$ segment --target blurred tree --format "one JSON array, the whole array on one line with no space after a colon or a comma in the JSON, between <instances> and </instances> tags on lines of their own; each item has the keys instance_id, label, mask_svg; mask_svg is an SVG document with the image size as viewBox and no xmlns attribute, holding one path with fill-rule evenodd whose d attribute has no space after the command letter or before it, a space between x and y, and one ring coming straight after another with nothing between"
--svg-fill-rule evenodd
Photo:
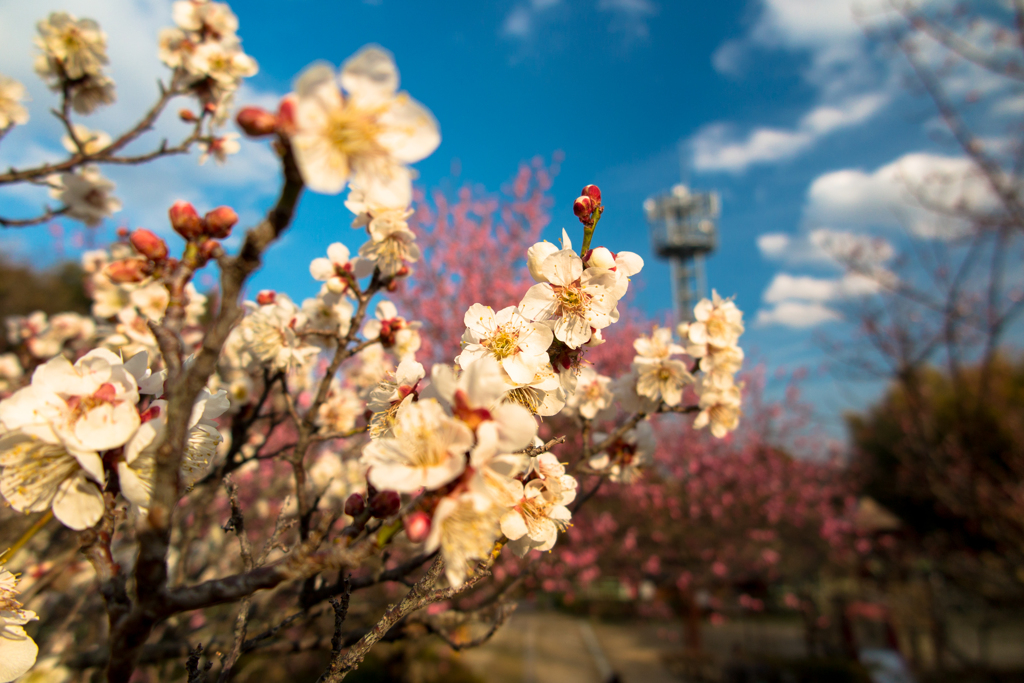
<instances>
[{"instance_id":1,"label":"blurred tree","mask_svg":"<svg viewBox=\"0 0 1024 683\"><path fill-rule=\"evenodd\" d=\"M59 263L44 270L37 269L29 263L14 263L7 255L0 255L0 318L16 315L25 315L38 310L50 314L61 312L89 313L91 301L84 291L84 273L79 263L69 262Z\"/></svg>"}]
</instances>

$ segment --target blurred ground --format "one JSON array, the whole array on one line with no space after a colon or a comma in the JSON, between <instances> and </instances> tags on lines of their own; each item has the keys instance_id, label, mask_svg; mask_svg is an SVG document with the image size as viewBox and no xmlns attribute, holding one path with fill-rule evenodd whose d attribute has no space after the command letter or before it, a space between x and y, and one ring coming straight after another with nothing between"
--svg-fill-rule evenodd
<instances>
[{"instance_id":1,"label":"blurred ground","mask_svg":"<svg viewBox=\"0 0 1024 683\"><path fill-rule=\"evenodd\" d=\"M686 679L677 674L682 638L680 624L639 620L603 622L557 612L521 610L485 646L458 654L459 661L487 683L606 683L614 672L623 683L678 683ZM722 666L750 657L759 658L799 659L805 657L802 626L798 620L765 619L745 621L732 621L716 626L704 625L702 636L708 664ZM990 666L996 669L1020 671L1024 662L1024 623L1002 624L989 632L987 642L982 646L976 625L965 620L955 620L950 626L950 643L968 660L976 660L983 651ZM964 675L964 681L976 678Z\"/></svg>"},{"instance_id":2,"label":"blurred ground","mask_svg":"<svg viewBox=\"0 0 1024 683\"><path fill-rule=\"evenodd\" d=\"M489 683L604 683L614 670L624 683L678 683L679 679L672 675L661 661L661 654L678 646L678 631L661 625L638 623L621 624L592 622L588 619L552 612L518 612L510 621L486 646L465 652L461 656L461 661Z\"/></svg>"}]
</instances>

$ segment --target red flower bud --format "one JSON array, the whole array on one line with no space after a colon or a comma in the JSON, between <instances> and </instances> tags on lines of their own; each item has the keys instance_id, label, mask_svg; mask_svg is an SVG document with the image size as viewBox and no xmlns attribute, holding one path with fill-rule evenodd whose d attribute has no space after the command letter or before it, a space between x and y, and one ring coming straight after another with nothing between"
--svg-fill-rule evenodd
<instances>
[{"instance_id":1,"label":"red flower bud","mask_svg":"<svg viewBox=\"0 0 1024 683\"><path fill-rule=\"evenodd\" d=\"M395 491L389 490L379 492L372 497L369 504L369 508L371 516L383 519L397 513L401 506L401 500L400 495Z\"/></svg>"},{"instance_id":2,"label":"red flower bud","mask_svg":"<svg viewBox=\"0 0 1024 683\"><path fill-rule=\"evenodd\" d=\"M582 188L581 195L584 196L589 197L593 202L595 206L600 204L602 198L600 189L596 185L590 184Z\"/></svg>"},{"instance_id":3,"label":"red flower bud","mask_svg":"<svg viewBox=\"0 0 1024 683\"><path fill-rule=\"evenodd\" d=\"M176 232L187 240L191 240L204 234L205 228L203 221L199 216L192 204L183 200L181 200L172 205L169 211L169 215L172 227Z\"/></svg>"},{"instance_id":4,"label":"red flower bud","mask_svg":"<svg viewBox=\"0 0 1024 683\"><path fill-rule=\"evenodd\" d=\"M295 131L295 102L294 98L290 96L285 96L280 103L277 118L278 129L282 134L289 135Z\"/></svg>"},{"instance_id":5,"label":"red flower bud","mask_svg":"<svg viewBox=\"0 0 1024 683\"><path fill-rule=\"evenodd\" d=\"M200 257L204 263L212 259L217 258L218 252L222 252L222 248L219 242L213 239L206 239L200 246Z\"/></svg>"},{"instance_id":6,"label":"red flower bud","mask_svg":"<svg viewBox=\"0 0 1024 683\"><path fill-rule=\"evenodd\" d=\"M131 233L130 240L132 245L142 255L155 262L162 261L168 256L168 248L166 244L162 239L152 232L146 229L139 229Z\"/></svg>"},{"instance_id":7,"label":"red flower bud","mask_svg":"<svg viewBox=\"0 0 1024 683\"><path fill-rule=\"evenodd\" d=\"M362 514L366 508L365 500L362 494L358 493L353 493L347 499L344 506L344 513L349 516L356 517Z\"/></svg>"},{"instance_id":8,"label":"red flower bud","mask_svg":"<svg viewBox=\"0 0 1024 683\"><path fill-rule=\"evenodd\" d=\"M253 106L249 106L241 109L236 116L236 121L240 129L248 135L252 137L261 137L273 134L276 130L278 121L277 116L259 107Z\"/></svg>"},{"instance_id":9,"label":"red flower bud","mask_svg":"<svg viewBox=\"0 0 1024 683\"><path fill-rule=\"evenodd\" d=\"M122 226L122 227L117 228L116 233L119 239L123 239L129 237L129 232L128 228Z\"/></svg>"},{"instance_id":10,"label":"red flower bud","mask_svg":"<svg viewBox=\"0 0 1024 683\"><path fill-rule=\"evenodd\" d=\"M179 111L179 118L183 121L189 123L193 123L198 120L195 114L191 110L187 109L183 109Z\"/></svg>"},{"instance_id":11,"label":"red flower bud","mask_svg":"<svg viewBox=\"0 0 1024 683\"><path fill-rule=\"evenodd\" d=\"M130 258L112 262L105 267L104 272L111 281L119 284L140 282L146 278L147 274L147 263L142 259Z\"/></svg>"},{"instance_id":12,"label":"red flower bud","mask_svg":"<svg viewBox=\"0 0 1024 683\"><path fill-rule=\"evenodd\" d=\"M273 290L261 290L256 297L256 304L263 305L273 304L276 299L276 292Z\"/></svg>"},{"instance_id":13,"label":"red flower bud","mask_svg":"<svg viewBox=\"0 0 1024 683\"><path fill-rule=\"evenodd\" d=\"M573 212L580 220L584 221L589 219L593 212L594 205L592 200L586 196L580 196L575 201L573 207Z\"/></svg>"},{"instance_id":14,"label":"red flower bud","mask_svg":"<svg viewBox=\"0 0 1024 683\"><path fill-rule=\"evenodd\" d=\"M407 277L411 272L409 266L404 265L399 268L400 269L396 272L395 277Z\"/></svg>"},{"instance_id":15,"label":"red flower bud","mask_svg":"<svg viewBox=\"0 0 1024 683\"><path fill-rule=\"evenodd\" d=\"M232 228L238 221L238 215L234 210L226 206L221 206L207 213L204 218L206 226L206 231L210 236L218 239L222 239L229 236Z\"/></svg>"},{"instance_id":16,"label":"red flower bud","mask_svg":"<svg viewBox=\"0 0 1024 683\"><path fill-rule=\"evenodd\" d=\"M407 516L404 520L404 526L408 539L414 543L420 543L426 540L429 535L431 528L431 517L424 512L418 511Z\"/></svg>"}]
</instances>

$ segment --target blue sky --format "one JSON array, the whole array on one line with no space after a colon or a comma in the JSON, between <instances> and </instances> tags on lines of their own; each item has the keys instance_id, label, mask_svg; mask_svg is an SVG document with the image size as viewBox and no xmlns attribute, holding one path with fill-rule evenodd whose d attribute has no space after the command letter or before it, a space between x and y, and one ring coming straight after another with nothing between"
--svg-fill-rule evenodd
<instances>
[{"instance_id":1,"label":"blue sky","mask_svg":"<svg viewBox=\"0 0 1024 683\"><path fill-rule=\"evenodd\" d=\"M670 308L667 267L652 258L641 203L682 180L697 189L717 189L723 197L719 250L708 261L708 283L724 295L735 295L748 320L747 351L774 370L818 369L826 359L814 337L842 334L841 306L864 292L864 283L850 282L826 258L820 245L868 234L890 239L916 218L903 204L898 185L962 163L953 147L934 140L935 115L926 101L909 95L902 85L903 65L866 40L848 0L529 0L429 3L401 0L335 2L249 0L235 5L244 49L261 65L238 99L271 107L305 65L319 58L338 64L366 43L379 43L394 53L404 88L433 111L440 123L443 143L431 157L417 165L421 187L433 188L461 168L460 178L496 191L523 160L561 150L566 155L554 187L556 210L547 237L554 240L562 227L577 229L570 206L582 185L600 184L608 210L600 226L600 242L639 253L646 259L638 302L651 315L660 316ZM156 57L156 31L170 23L170 0L49 0L0 5L0 71L28 84L33 98L29 125L5 138L0 153L6 166L59 155L59 128L46 111L53 100L31 71L33 23L54 8L96 18L109 35L112 75L119 83L119 103L84 122L114 133L130 124L153 98L155 78L164 73ZM196 157L161 161L147 170L110 169L126 208L99 232L109 236L117 225L143 226L167 233L166 206L182 197L203 208L232 203L250 223L261 213L276 190L274 159L261 143L244 143L243 151L225 167L196 167ZM341 198L307 195L292 233L270 256L253 286L283 290L300 299L316 291L305 266L334 240L359 247ZM825 374L813 374L807 386L825 424L837 432L841 410L862 404L879 385L854 386ZM2 248L42 262L54 258L45 229L0 235ZM3 215L26 215L46 200L35 188L0 191ZM994 105L980 114L997 127L1022 110L1020 96L991 86ZM157 133L173 136L182 125L167 119Z\"/></svg>"}]
</instances>

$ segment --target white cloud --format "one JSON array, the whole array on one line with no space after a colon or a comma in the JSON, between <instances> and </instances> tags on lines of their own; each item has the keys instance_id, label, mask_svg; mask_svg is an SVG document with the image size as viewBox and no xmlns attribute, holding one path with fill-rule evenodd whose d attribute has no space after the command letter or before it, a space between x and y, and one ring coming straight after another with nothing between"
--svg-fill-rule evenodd
<instances>
[{"instance_id":1,"label":"white cloud","mask_svg":"<svg viewBox=\"0 0 1024 683\"><path fill-rule=\"evenodd\" d=\"M785 301L769 308L759 310L755 319L755 324L760 326L775 325L775 324L793 328L809 328L827 322L841 320L841 315L836 311L820 303L812 302Z\"/></svg>"},{"instance_id":2,"label":"white cloud","mask_svg":"<svg viewBox=\"0 0 1024 683\"><path fill-rule=\"evenodd\" d=\"M861 233L825 228L817 228L809 232L792 235L783 233L768 233L760 235L757 239L758 248L764 258L790 265L816 265L839 266L839 260L852 260L864 265L879 266L891 260L895 253L892 244L884 238Z\"/></svg>"},{"instance_id":3,"label":"white cloud","mask_svg":"<svg viewBox=\"0 0 1024 683\"><path fill-rule=\"evenodd\" d=\"M718 47L712 55L712 64L716 71L724 75L737 77L742 75L748 62L748 51L744 42L737 40L729 40Z\"/></svg>"},{"instance_id":4,"label":"white cloud","mask_svg":"<svg viewBox=\"0 0 1024 683\"><path fill-rule=\"evenodd\" d=\"M9 3L0 5L0 57L5 73L23 82L30 92L30 122L25 126L13 129L2 142L3 167L60 158L64 155L59 141L64 131L59 123L48 111L57 101L31 68L36 50L33 44L36 22L55 10L65 10L81 18L96 19L107 34L110 64L107 70L117 83L117 102L79 120L90 128L104 130L116 136L133 127L158 96L156 82L170 73L157 58L157 33L161 27L172 25L170 0L156 0L144 3L133 0L39 0L33 3ZM140 167L104 165L101 171L117 183L116 195L124 201L125 209L114 216L114 222L145 226L158 231L168 230L166 210L176 199L187 198L199 208L212 206L243 197L235 207L244 221L254 220L260 212L259 206L275 189L279 164L265 143L242 141L242 151L221 168L212 162L202 167L197 166L198 150L187 156L165 158ZM127 147L128 154L153 150L164 137L172 144L187 135L190 129L178 120L175 112L184 107L195 108L195 101L181 98L172 101L154 129ZM35 212L47 198L44 189L15 187L0 190L9 211ZM244 85L236 96L236 103L275 106L279 94L260 92ZM239 31L244 40L246 27L242 25Z\"/></svg>"},{"instance_id":5,"label":"white cloud","mask_svg":"<svg viewBox=\"0 0 1024 683\"><path fill-rule=\"evenodd\" d=\"M506 16L503 22L501 32L505 36L524 41L531 39L535 33L538 21L546 13L560 4L561 0L530 0L526 3L516 5Z\"/></svg>"},{"instance_id":6,"label":"white cloud","mask_svg":"<svg viewBox=\"0 0 1024 683\"><path fill-rule=\"evenodd\" d=\"M754 129L745 139L736 139L729 126L719 123L709 125L697 133L691 141L694 167L700 171L712 171L743 172L752 165L777 162L794 157L810 148L821 138L836 131L863 123L876 114L888 101L887 95L875 92L849 98L839 104L818 106L803 116L795 130L762 127Z\"/></svg>"},{"instance_id":7,"label":"white cloud","mask_svg":"<svg viewBox=\"0 0 1024 683\"><path fill-rule=\"evenodd\" d=\"M871 172L855 169L845 169L824 174L815 180L809 187L804 220L810 224L827 224L858 228L873 227L905 227L920 237L950 237L962 232L963 223L955 219L945 219L922 208L922 202L953 212L963 209L979 212L990 212L998 209L998 202L984 179L969 159L924 153L909 153Z\"/></svg>"},{"instance_id":8,"label":"white cloud","mask_svg":"<svg viewBox=\"0 0 1024 683\"><path fill-rule=\"evenodd\" d=\"M777 273L762 296L764 302L772 304L780 303L790 300L821 302L833 301L870 295L879 292L882 286L875 280L858 274L847 274L840 278L821 278L806 276L795 276L785 272Z\"/></svg>"},{"instance_id":9,"label":"white cloud","mask_svg":"<svg viewBox=\"0 0 1024 683\"><path fill-rule=\"evenodd\" d=\"M553 11L563 4L562 0L520 0L507 14L502 23L500 35L526 43L533 41L544 24L550 25L557 21L564 22L573 16L565 12ZM654 0L590 0L596 4L596 10L613 15L613 20L609 25L609 31L624 34L628 41L647 37L649 33L648 20L659 12ZM574 7L572 12L579 11Z\"/></svg>"}]
</instances>

